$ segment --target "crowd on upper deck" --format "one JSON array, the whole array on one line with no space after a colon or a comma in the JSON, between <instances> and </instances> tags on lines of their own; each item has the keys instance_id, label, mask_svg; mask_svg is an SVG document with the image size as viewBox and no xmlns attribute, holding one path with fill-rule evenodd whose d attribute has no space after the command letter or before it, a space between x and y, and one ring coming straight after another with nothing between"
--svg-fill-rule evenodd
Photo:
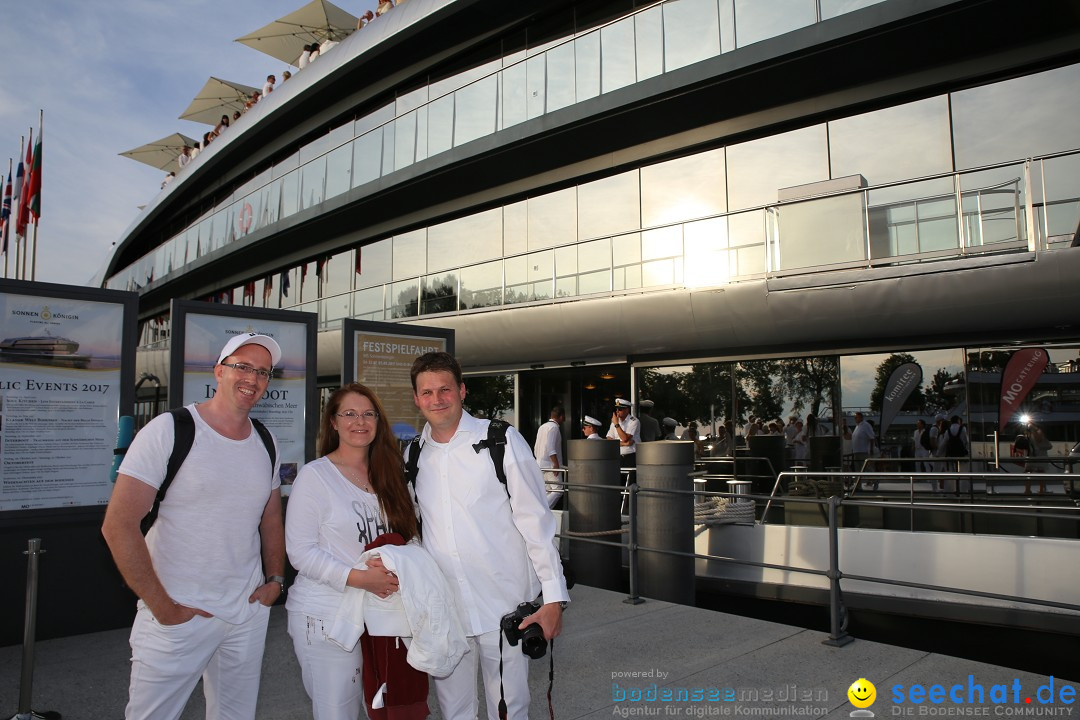
<instances>
[{"instance_id":1,"label":"crowd on upper deck","mask_svg":"<svg viewBox=\"0 0 1080 720\"><path fill-rule=\"evenodd\" d=\"M261 88L244 97L243 107L230 115L224 113L213 129L204 133L201 139L190 145L183 146L177 159L177 163L181 172L211 143L227 131L233 123L254 106L268 98L278 84L276 75L270 73ZM293 65L297 68L297 72L301 71L339 44L338 40L329 36L321 42L314 42L304 45L302 52ZM360 30L396 6L404 4L405 0L379 0L375 13L369 10L359 17L356 30ZM177 172L169 172L161 183L162 190L175 179ZM293 76L292 70L286 70L282 73L281 86Z\"/></svg>"}]
</instances>

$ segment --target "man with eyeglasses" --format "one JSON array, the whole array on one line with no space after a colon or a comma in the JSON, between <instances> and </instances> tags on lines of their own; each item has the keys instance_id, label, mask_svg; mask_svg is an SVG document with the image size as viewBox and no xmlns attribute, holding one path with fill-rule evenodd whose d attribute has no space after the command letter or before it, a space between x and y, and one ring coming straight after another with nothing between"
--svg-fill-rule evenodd
<instances>
[{"instance_id":1,"label":"man with eyeglasses","mask_svg":"<svg viewBox=\"0 0 1080 720\"><path fill-rule=\"evenodd\" d=\"M254 718L270 607L284 590L284 534L278 468L248 416L265 392L282 350L273 338L253 332L234 336L224 345L213 371L218 387L211 400L187 407L195 424L195 441L159 506L157 518L144 539L139 523L150 510L164 478L175 437L173 414L165 413L152 420L136 435L121 465L102 531L123 577L140 600L131 635L132 667L126 718L179 718L198 679L203 678L207 717Z\"/></svg>"}]
</instances>

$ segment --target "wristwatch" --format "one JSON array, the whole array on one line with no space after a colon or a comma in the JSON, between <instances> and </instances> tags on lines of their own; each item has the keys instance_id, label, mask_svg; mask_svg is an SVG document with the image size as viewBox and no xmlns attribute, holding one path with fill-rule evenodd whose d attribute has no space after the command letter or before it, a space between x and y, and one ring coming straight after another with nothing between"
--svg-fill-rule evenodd
<instances>
[{"instance_id":1,"label":"wristwatch","mask_svg":"<svg viewBox=\"0 0 1080 720\"><path fill-rule=\"evenodd\" d=\"M265 579L267 583L274 582L278 583L280 586L282 595L286 592L286 578L283 576L276 575L274 576L269 576Z\"/></svg>"}]
</instances>

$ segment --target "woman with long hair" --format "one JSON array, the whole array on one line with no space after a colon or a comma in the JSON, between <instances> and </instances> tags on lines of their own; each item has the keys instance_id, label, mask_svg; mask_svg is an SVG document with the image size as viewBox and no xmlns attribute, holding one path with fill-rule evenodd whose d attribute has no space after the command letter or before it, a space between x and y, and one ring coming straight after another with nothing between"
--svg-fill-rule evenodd
<instances>
[{"instance_id":1,"label":"woman with long hair","mask_svg":"<svg viewBox=\"0 0 1080 720\"><path fill-rule=\"evenodd\" d=\"M332 393L322 414L318 446L319 458L301 468L289 497L286 524L286 543L289 559L299 573L287 599L288 628L302 672L304 686L312 700L314 716L323 720L338 718L354 720L361 716L362 696L360 643L349 653L327 638L347 587L359 588L384 599L398 590L398 579L375 559L365 571L355 568L367 545L384 533L397 532L407 541L418 535L418 524L412 500L405 483L402 456L378 397L366 386L352 382Z\"/></svg>"}]
</instances>

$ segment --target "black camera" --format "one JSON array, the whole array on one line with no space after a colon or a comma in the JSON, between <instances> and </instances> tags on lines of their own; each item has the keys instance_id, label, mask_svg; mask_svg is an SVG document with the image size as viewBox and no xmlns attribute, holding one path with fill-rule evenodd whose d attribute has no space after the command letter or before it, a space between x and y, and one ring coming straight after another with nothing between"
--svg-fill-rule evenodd
<instances>
[{"instance_id":1,"label":"black camera","mask_svg":"<svg viewBox=\"0 0 1080 720\"><path fill-rule=\"evenodd\" d=\"M547 647L547 642L543 635L543 631L539 623L531 624L520 630L519 626L524 619L538 610L540 606L538 602L523 602L512 612L502 617L500 621L500 626L508 641L511 646L516 646L520 639L522 652L532 659L539 659L545 655Z\"/></svg>"}]
</instances>

